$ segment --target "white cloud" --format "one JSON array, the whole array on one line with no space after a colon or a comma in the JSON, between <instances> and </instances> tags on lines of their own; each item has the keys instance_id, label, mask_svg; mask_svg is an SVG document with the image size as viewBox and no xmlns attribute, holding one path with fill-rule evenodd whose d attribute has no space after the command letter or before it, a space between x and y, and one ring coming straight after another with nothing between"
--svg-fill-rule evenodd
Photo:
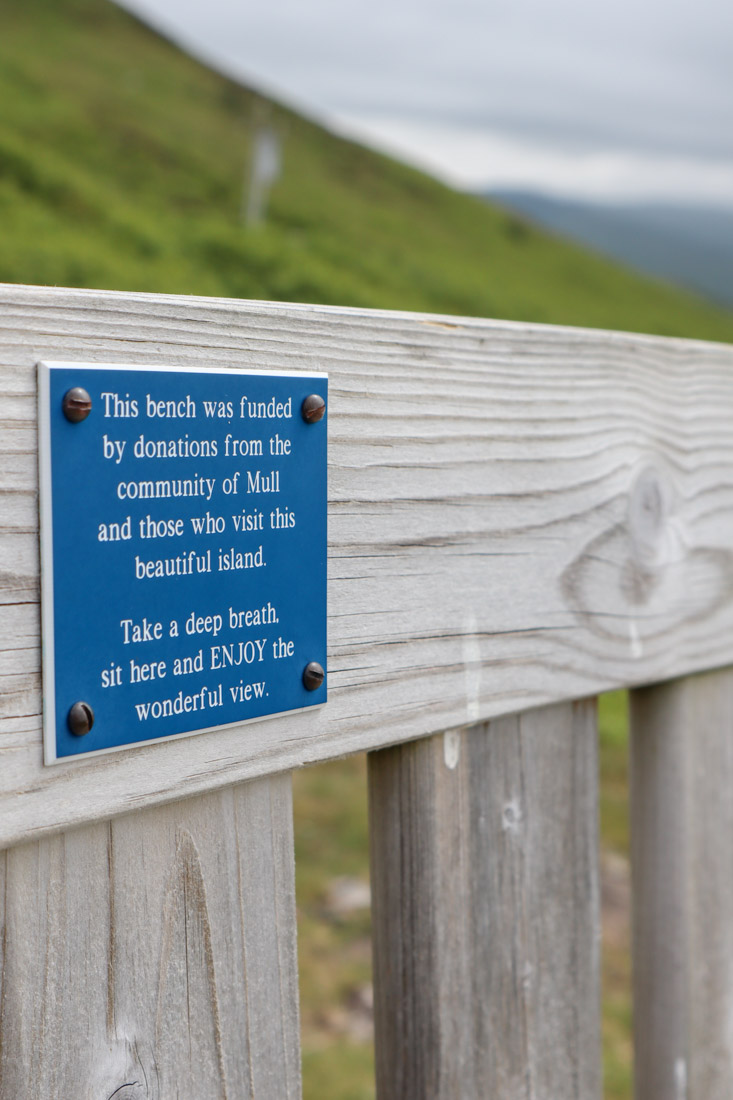
<instances>
[{"instance_id":1,"label":"white cloud","mask_svg":"<svg viewBox=\"0 0 733 1100\"><path fill-rule=\"evenodd\" d=\"M574 178L585 193L671 192L733 198L729 172L733 154L733 66L730 62L733 10L729 0L616 0L612 5L575 0L408 0L275 0L265 5L233 0L124 0L127 6L155 18L190 47L241 78L352 127L364 126L381 141L394 142L447 178L478 184L482 164L488 167L484 182L493 183L513 165L514 183L541 188L545 178L558 188Z\"/></svg>"},{"instance_id":2,"label":"white cloud","mask_svg":"<svg viewBox=\"0 0 733 1100\"><path fill-rule=\"evenodd\" d=\"M633 150L602 150L562 149L546 143L509 137L500 131L416 123L412 120L343 116L333 119L333 128L387 153L393 154L429 171L453 186L474 190L508 188L541 190L553 195L602 201L637 201L652 200L708 202L717 205L733 205L733 158L699 158L670 154L647 154Z\"/></svg>"}]
</instances>

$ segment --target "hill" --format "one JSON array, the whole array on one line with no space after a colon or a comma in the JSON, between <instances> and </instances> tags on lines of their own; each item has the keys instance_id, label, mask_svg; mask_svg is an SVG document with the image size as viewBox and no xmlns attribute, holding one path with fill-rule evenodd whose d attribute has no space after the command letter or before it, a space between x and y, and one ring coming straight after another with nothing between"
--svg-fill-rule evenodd
<instances>
[{"instance_id":1,"label":"hill","mask_svg":"<svg viewBox=\"0 0 733 1100\"><path fill-rule=\"evenodd\" d=\"M0 52L0 217L0 280L125 289L294 300L466 314L626 329L733 340L733 316L663 285L648 282L552 237L475 197L459 194L414 170L330 134L317 125L206 68L107 0L4 0ZM239 217L253 122L264 111L282 136L284 172L273 190L267 224L247 230Z\"/></svg>"},{"instance_id":2,"label":"hill","mask_svg":"<svg viewBox=\"0 0 733 1100\"><path fill-rule=\"evenodd\" d=\"M708 206L649 202L616 204L565 200L535 192L488 192L487 197L544 227L630 265L643 272L675 282L729 308L733 308L733 210Z\"/></svg>"}]
</instances>

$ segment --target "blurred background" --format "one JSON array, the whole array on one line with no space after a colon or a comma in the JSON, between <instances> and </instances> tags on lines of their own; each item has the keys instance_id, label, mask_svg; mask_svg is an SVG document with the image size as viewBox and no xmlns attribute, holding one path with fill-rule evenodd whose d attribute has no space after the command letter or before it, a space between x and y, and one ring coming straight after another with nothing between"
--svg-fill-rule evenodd
<instances>
[{"instance_id":1,"label":"blurred background","mask_svg":"<svg viewBox=\"0 0 733 1100\"><path fill-rule=\"evenodd\" d=\"M482 0L376 0L368 5L322 0L283 0L274 6L243 5L233 0L215 0L204 7L192 0L125 0L126 4L224 72L269 91L337 131L424 168L451 185L499 201L551 229L594 246L649 273L677 281L733 307L733 155L731 38L733 7L720 1L617 0L613 5L588 5L579 0L523 0L512 4Z\"/></svg>"},{"instance_id":2,"label":"blurred background","mask_svg":"<svg viewBox=\"0 0 733 1100\"><path fill-rule=\"evenodd\" d=\"M218 0L22 0L0 0L0 281L300 301L475 315L733 341L733 70L730 57L733 6L712 0L621 0L603 7L574 0L420 0L373 0L368 6L333 0L277 0L269 5ZM365 760L357 757L302 771L295 778L297 875L305 1095L308 1100L364 1100L374 1095ZM605 1087L607 1100L631 1097L629 901L625 698L616 694L601 700Z\"/></svg>"}]
</instances>

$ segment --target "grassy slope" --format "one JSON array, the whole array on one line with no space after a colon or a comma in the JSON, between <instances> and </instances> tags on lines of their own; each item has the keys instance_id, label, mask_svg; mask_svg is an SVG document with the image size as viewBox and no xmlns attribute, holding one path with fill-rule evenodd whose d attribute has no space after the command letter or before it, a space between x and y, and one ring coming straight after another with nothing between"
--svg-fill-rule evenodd
<instances>
[{"instance_id":1,"label":"grassy slope","mask_svg":"<svg viewBox=\"0 0 733 1100\"><path fill-rule=\"evenodd\" d=\"M0 44L0 199L0 280L294 300L459 313L618 328L733 340L733 317L659 284L652 284L547 236L473 198L452 192L424 175L337 138L284 109L272 108L272 118L284 137L284 174L274 189L267 226L247 233L238 217L251 128L259 97L201 66L105 0L4 0Z\"/></svg>"},{"instance_id":2,"label":"grassy slope","mask_svg":"<svg viewBox=\"0 0 733 1100\"><path fill-rule=\"evenodd\" d=\"M104 0L4 0L0 44L0 280L295 300L483 315L733 340L733 317L659 284L649 283L538 232L474 199L458 195L419 173L342 140L208 71ZM370 1045L354 1036L342 1007L369 979L368 918L364 912L324 919L324 901L333 875L367 876L367 826L363 757L300 772L295 787L306 1098L356 1100L372 1095ZM267 226L247 233L238 218L253 117L265 108L283 135L285 172L273 193ZM607 948L604 961L607 1097L629 1096L628 953L622 941ZM624 854L627 843L623 702L618 696L602 702L603 834L607 849Z\"/></svg>"}]
</instances>

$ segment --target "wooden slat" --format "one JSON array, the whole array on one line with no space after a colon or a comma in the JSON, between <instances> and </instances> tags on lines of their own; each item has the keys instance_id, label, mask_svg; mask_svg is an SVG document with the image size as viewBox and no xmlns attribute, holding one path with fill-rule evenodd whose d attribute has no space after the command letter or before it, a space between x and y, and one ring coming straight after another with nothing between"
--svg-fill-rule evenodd
<instances>
[{"instance_id":1,"label":"wooden slat","mask_svg":"<svg viewBox=\"0 0 733 1100\"><path fill-rule=\"evenodd\" d=\"M83 1097L128 1100L201 1100L298 1098L300 1094L298 1006L290 778L286 775L144 811L5 850L0 857L3 920L0 1019L0 1094L19 1100Z\"/></svg>"},{"instance_id":2,"label":"wooden slat","mask_svg":"<svg viewBox=\"0 0 733 1100\"><path fill-rule=\"evenodd\" d=\"M618 685L652 682L733 661L733 432L733 348L692 342L487 321L243 302L5 286L0 300L0 845L342 753L384 746L562 699L585 696ZM329 370L329 702L324 710L43 769L41 751L35 363L39 358L283 370Z\"/></svg>"},{"instance_id":3,"label":"wooden slat","mask_svg":"<svg viewBox=\"0 0 733 1100\"><path fill-rule=\"evenodd\" d=\"M543 708L470 729L370 754L369 774L372 866L377 1087L379 1100L513 1100L556 1097L565 1100L600 1100L600 1031L596 709L593 701Z\"/></svg>"},{"instance_id":4,"label":"wooden slat","mask_svg":"<svg viewBox=\"0 0 733 1100\"><path fill-rule=\"evenodd\" d=\"M634 925L635 1096L640 1100L730 1100L733 1090L733 670L725 670L635 691L632 695L632 852Z\"/></svg>"}]
</instances>

